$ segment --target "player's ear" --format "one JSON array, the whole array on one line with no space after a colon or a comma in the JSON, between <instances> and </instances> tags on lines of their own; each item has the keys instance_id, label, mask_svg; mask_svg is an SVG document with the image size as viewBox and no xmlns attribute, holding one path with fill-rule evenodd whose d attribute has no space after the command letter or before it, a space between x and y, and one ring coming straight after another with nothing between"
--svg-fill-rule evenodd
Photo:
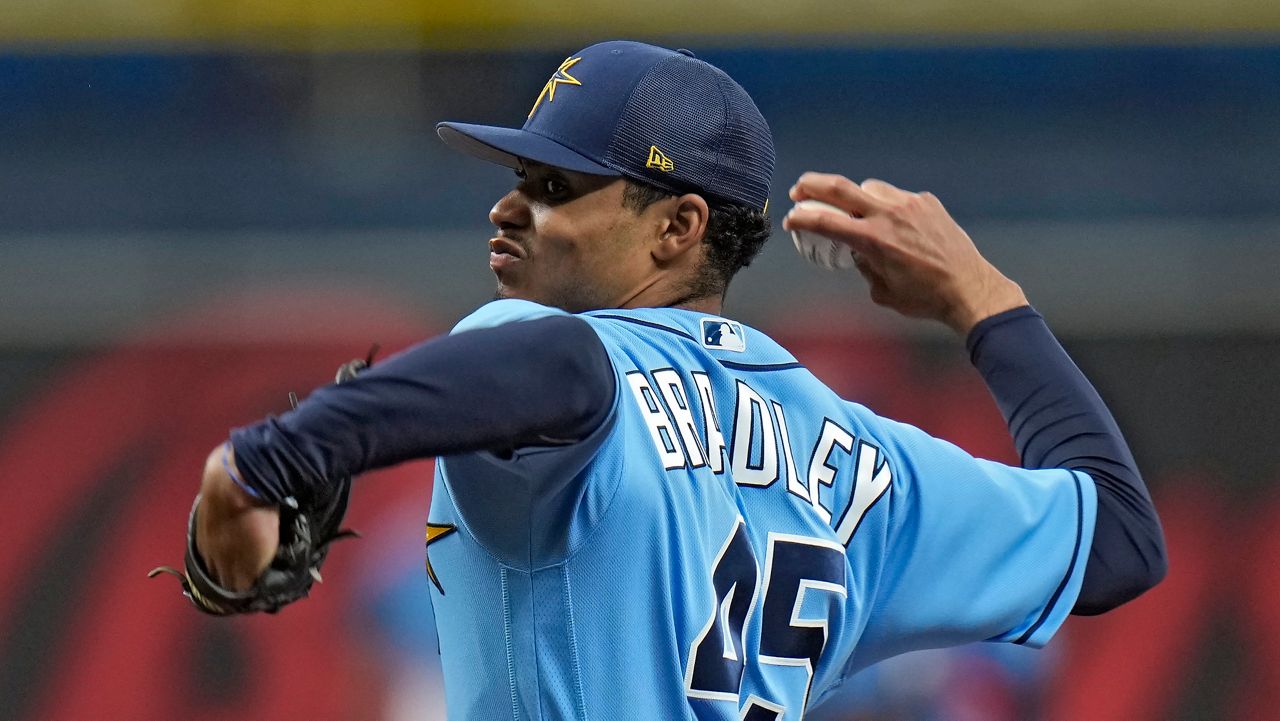
<instances>
[{"instance_id":1,"label":"player's ear","mask_svg":"<svg viewBox=\"0 0 1280 721\"><path fill-rule=\"evenodd\" d=\"M657 261L665 263L675 260L690 250L698 248L705 233L710 211L707 202L702 196L695 194L685 194L668 201L665 214L662 233L653 247L652 254Z\"/></svg>"}]
</instances>

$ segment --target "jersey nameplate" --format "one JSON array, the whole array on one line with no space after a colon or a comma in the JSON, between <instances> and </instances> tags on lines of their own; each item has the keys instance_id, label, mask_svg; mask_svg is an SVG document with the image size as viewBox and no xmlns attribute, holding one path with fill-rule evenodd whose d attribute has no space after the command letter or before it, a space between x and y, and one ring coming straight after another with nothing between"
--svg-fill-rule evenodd
<instances>
[{"instance_id":1,"label":"jersey nameplate","mask_svg":"<svg viewBox=\"0 0 1280 721\"><path fill-rule=\"evenodd\" d=\"M730 472L737 486L767 488L782 480L781 487L834 529L841 544L847 545L868 510L891 488L892 472L884 452L869 439L860 438L831 418L824 418L815 438L794 437L788 425L787 412L781 403L765 396L740 378L735 381L736 394L732 417L719 417L709 375L694 370L687 380L674 367L649 371L630 371L625 378L665 470L708 468L714 475ZM852 480L852 490L842 508L834 508L835 488L838 475Z\"/></svg>"}]
</instances>

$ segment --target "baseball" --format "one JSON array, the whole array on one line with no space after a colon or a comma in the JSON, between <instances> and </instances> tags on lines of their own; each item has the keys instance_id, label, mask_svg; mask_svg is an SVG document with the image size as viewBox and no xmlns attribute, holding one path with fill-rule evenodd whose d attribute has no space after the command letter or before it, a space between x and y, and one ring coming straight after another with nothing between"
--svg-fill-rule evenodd
<instances>
[{"instance_id":1,"label":"baseball","mask_svg":"<svg viewBox=\"0 0 1280 721\"><path fill-rule=\"evenodd\" d=\"M798 253L809 261L829 270L846 270L854 268L856 255L850 247L840 242L812 232L792 230L791 234ZM815 209L847 215L846 211L824 202L810 199L797 202L795 207Z\"/></svg>"}]
</instances>

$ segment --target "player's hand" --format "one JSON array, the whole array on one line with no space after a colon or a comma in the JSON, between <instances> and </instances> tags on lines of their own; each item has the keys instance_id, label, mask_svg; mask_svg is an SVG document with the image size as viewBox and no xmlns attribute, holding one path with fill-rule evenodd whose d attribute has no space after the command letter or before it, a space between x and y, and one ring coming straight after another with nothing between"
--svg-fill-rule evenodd
<instances>
[{"instance_id":1,"label":"player's hand","mask_svg":"<svg viewBox=\"0 0 1280 721\"><path fill-rule=\"evenodd\" d=\"M1020 288L982 257L967 234L952 218L934 194L906 192L880 180L866 180L860 185L843 176L811 172L803 174L789 193L793 202L812 198L844 209L851 217L803 208L793 209L783 220L784 229L811 231L848 245L856 252L856 267L869 283L872 301L908 316L940 320L964 336L982 319L1028 303Z\"/></svg>"},{"instance_id":2,"label":"player's hand","mask_svg":"<svg viewBox=\"0 0 1280 721\"><path fill-rule=\"evenodd\" d=\"M239 592L250 588L274 558L279 542L279 510L274 506L265 504L249 495L234 482L223 466L222 451L220 446L210 454L205 466L201 487L201 499L196 520L196 547L208 571L225 587Z\"/></svg>"}]
</instances>

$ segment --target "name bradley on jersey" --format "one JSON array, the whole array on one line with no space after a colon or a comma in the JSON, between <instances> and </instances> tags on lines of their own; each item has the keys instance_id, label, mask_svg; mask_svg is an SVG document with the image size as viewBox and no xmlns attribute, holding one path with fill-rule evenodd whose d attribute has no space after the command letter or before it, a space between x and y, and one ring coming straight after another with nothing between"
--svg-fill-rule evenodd
<instances>
[{"instance_id":1,"label":"name bradley on jersey","mask_svg":"<svg viewBox=\"0 0 1280 721\"><path fill-rule=\"evenodd\" d=\"M719 476L728 468L736 485L766 489L785 476L786 491L804 503L825 523L832 526L840 543L846 546L866 513L891 487L892 469L880 448L866 438L860 438L831 418L824 418L816 439L791 438L784 405L763 395L740 378L735 380L736 396L728 444L717 412L711 380L705 372L693 371L685 376L674 368L626 372L627 383L648 428L657 453L666 470L707 468ZM822 487L834 487L838 475L851 469L854 486L846 504L833 517L834 492L829 492L824 503ZM804 476L797 471L795 448L808 448L807 440L813 443ZM703 423L696 423L692 406L696 401ZM842 455L852 459L852 464L842 462Z\"/></svg>"}]
</instances>

